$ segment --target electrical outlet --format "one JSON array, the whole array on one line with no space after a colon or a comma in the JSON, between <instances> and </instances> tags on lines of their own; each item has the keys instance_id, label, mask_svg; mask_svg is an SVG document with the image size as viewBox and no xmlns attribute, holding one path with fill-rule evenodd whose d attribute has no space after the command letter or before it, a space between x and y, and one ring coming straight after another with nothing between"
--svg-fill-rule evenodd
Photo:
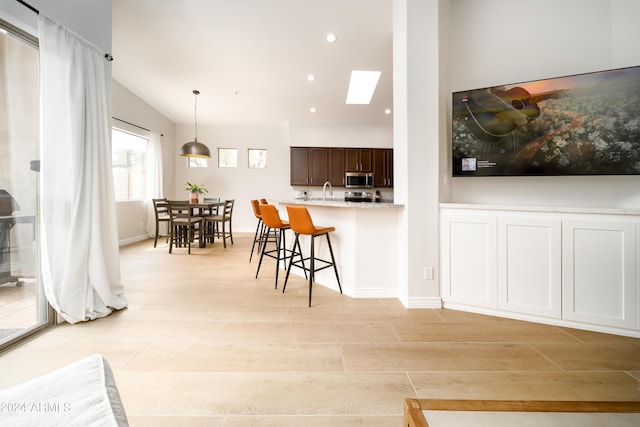
<instances>
[{"instance_id":1,"label":"electrical outlet","mask_svg":"<svg viewBox=\"0 0 640 427\"><path fill-rule=\"evenodd\" d=\"M434 268L432 267L424 267L424 279L427 280L433 280L434 278Z\"/></svg>"}]
</instances>

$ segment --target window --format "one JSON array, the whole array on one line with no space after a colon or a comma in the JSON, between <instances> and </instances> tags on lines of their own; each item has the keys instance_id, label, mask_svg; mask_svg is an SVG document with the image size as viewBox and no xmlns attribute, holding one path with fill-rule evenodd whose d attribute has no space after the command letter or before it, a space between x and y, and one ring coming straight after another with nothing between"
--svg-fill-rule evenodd
<instances>
[{"instance_id":1,"label":"window","mask_svg":"<svg viewBox=\"0 0 640 427\"><path fill-rule=\"evenodd\" d=\"M237 149L223 148L218 148L218 168L237 168Z\"/></svg>"},{"instance_id":2,"label":"window","mask_svg":"<svg viewBox=\"0 0 640 427\"><path fill-rule=\"evenodd\" d=\"M148 137L137 135L120 129L112 128L112 168L116 201L129 200L142 200L146 198L146 154L149 141Z\"/></svg>"},{"instance_id":3,"label":"window","mask_svg":"<svg viewBox=\"0 0 640 427\"><path fill-rule=\"evenodd\" d=\"M206 168L208 165L207 158L202 158L188 157L188 167L199 168Z\"/></svg>"},{"instance_id":4,"label":"window","mask_svg":"<svg viewBox=\"0 0 640 427\"><path fill-rule=\"evenodd\" d=\"M248 168L266 168L267 162L267 149L248 149Z\"/></svg>"}]
</instances>

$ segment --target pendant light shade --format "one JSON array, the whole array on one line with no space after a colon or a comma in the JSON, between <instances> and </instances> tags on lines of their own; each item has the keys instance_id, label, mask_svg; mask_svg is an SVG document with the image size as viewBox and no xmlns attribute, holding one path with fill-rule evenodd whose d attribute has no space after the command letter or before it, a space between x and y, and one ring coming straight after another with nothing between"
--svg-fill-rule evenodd
<instances>
[{"instance_id":1,"label":"pendant light shade","mask_svg":"<svg viewBox=\"0 0 640 427\"><path fill-rule=\"evenodd\" d=\"M194 107L195 125L195 136L194 140L186 143L181 147L180 151L180 155L185 157L206 158L210 158L211 154L209 149L204 143L198 142L197 137L197 96L200 92L197 90L193 90L195 97Z\"/></svg>"}]
</instances>

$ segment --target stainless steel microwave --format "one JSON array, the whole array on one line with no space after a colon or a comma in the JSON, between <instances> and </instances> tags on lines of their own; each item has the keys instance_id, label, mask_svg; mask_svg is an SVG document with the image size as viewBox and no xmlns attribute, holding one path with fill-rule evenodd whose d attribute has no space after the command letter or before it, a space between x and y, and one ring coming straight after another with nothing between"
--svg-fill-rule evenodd
<instances>
[{"instance_id":1,"label":"stainless steel microwave","mask_svg":"<svg viewBox=\"0 0 640 427\"><path fill-rule=\"evenodd\" d=\"M345 188L372 188L374 183L373 177L373 173L361 172L346 172L345 179Z\"/></svg>"}]
</instances>

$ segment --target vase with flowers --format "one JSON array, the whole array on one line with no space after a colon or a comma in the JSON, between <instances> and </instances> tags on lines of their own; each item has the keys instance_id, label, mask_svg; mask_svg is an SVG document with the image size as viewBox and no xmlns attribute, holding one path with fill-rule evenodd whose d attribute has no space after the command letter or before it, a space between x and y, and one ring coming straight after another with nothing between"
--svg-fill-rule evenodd
<instances>
[{"instance_id":1,"label":"vase with flowers","mask_svg":"<svg viewBox=\"0 0 640 427\"><path fill-rule=\"evenodd\" d=\"M193 203L198 203L199 201L199 196L202 194L208 193L208 190L202 185L194 183L186 182L185 186L185 190L189 191L190 193L190 201Z\"/></svg>"}]
</instances>

